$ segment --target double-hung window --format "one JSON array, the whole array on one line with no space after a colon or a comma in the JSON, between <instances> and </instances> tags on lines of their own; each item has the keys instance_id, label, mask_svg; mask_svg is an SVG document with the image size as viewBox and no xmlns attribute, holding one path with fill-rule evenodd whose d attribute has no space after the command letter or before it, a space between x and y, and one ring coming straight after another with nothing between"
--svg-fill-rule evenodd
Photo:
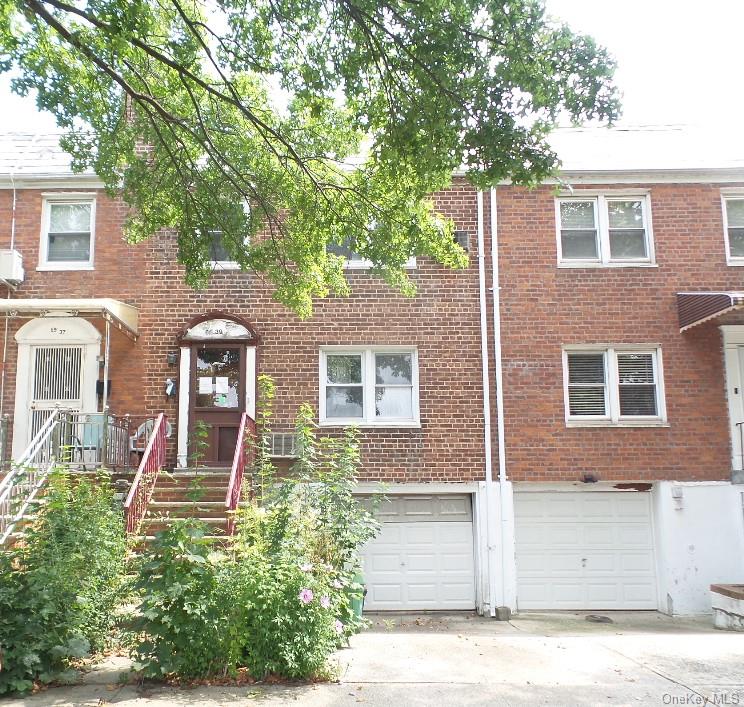
<instances>
[{"instance_id":1,"label":"double-hung window","mask_svg":"<svg viewBox=\"0 0 744 707\"><path fill-rule=\"evenodd\" d=\"M723 196L723 209L725 233L725 238L727 250L727 260L729 264L736 265L744 265L744 193L738 193L737 195Z\"/></svg>"},{"instance_id":2,"label":"double-hung window","mask_svg":"<svg viewBox=\"0 0 744 707\"><path fill-rule=\"evenodd\" d=\"M665 411L661 359L659 348L597 347L577 348L564 349L564 374L566 419L569 424L657 424L665 422Z\"/></svg>"},{"instance_id":3,"label":"double-hung window","mask_svg":"<svg viewBox=\"0 0 744 707\"><path fill-rule=\"evenodd\" d=\"M325 424L346 424L394 426L417 425L419 420L418 401L418 377L417 354L415 349L398 347L373 347L365 348L331 347L320 350L320 423Z\"/></svg>"},{"instance_id":4,"label":"double-hung window","mask_svg":"<svg viewBox=\"0 0 744 707\"><path fill-rule=\"evenodd\" d=\"M42 235L41 239L39 268L46 270L72 270L93 269L95 209L95 200L91 198L55 198L44 200Z\"/></svg>"},{"instance_id":5,"label":"double-hung window","mask_svg":"<svg viewBox=\"0 0 744 707\"><path fill-rule=\"evenodd\" d=\"M210 258L213 270L231 270L240 269L240 264L235 260L228 250L224 240L224 235L222 231L215 230L209 232L209 236ZM246 245L249 243L246 239Z\"/></svg>"},{"instance_id":6,"label":"double-hung window","mask_svg":"<svg viewBox=\"0 0 744 707\"><path fill-rule=\"evenodd\" d=\"M653 242L651 233L648 195L597 195L559 198L556 202L556 212L559 264L570 267L651 265L654 261Z\"/></svg>"},{"instance_id":7,"label":"double-hung window","mask_svg":"<svg viewBox=\"0 0 744 707\"><path fill-rule=\"evenodd\" d=\"M374 263L353 250L353 243L351 239L347 239L342 243L328 243L326 248L327 252L344 258L344 267L347 269L370 269L374 267ZM405 262L404 267L412 269L416 267L416 258L412 256Z\"/></svg>"}]
</instances>

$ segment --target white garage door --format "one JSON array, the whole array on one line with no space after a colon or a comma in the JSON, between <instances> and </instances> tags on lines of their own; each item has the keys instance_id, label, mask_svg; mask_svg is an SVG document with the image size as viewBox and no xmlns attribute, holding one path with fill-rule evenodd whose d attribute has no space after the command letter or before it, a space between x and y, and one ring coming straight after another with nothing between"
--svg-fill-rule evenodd
<instances>
[{"instance_id":1,"label":"white garage door","mask_svg":"<svg viewBox=\"0 0 744 707\"><path fill-rule=\"evenodd\" d=\"M515 494L517 579L518 581L518 609L657 609L655 568L651 517L650 494L639 492L521 492Z\"/></svg>"},{"instance_id":2,"label":"white garage door","mask_svg":"<svg viewBox=\"0 0 744 707\"><path fill-rule=\"evenodd\" d=\"M367 587L365 610L465 610L475 608L474 551L471 501L469 495L448 495L430 496L390 496L378 511L378 518L383 522L380 534L365 547L363 552L364 580Z\"/></svg>"}]
</instances>

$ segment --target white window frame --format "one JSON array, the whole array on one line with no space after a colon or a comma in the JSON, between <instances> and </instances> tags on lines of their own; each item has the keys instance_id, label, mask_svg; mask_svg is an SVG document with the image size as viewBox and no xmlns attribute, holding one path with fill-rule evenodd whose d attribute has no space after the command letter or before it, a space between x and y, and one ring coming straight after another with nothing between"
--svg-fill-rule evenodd
<instances>
[{"instance_id":1,"label":"white window frame","mask_svg":"<svg viewBox=\"0 0 744 707\"><path fill-rule=\"evenodd\" d=\"M366 259L350 260L347 258L344 259L344 269L353 270L368 270L375 267L373 262ZM403 269L415 269L417 265L415 256L411 256L404 264Z\"/></svg>"},{"instance_id":2,"label":"white window frame","mask_svg":"<svg viewBox=\"0 0 744 707\"><path fill-rule=\"evenodd\" d=\"M231 260L219 260L221 261L210 260L209 262L213 272L215 271L232 270L242 270L239 262ZM250 245L250 237L247 235L244 239L244 245ZM213 231L212 233L217 231Z\"/></svg>"},{"instance_id":3,"label":"white window frame","mask_svg":"<svg viewBox=\"0 0 744 707\"><path fill-rule=\"evenodd\" d=\"M642 345L620 345L590 344L588 345L568 345L563 347L562 352L565 421L567 427L668 427L665 398L662 351L659 344ZM619 382L617 354L652 354L656 387L656 398L657 416L632 416L620 414ZM605 370L605 400L606 414L602 416L571 415L569 400L569 378L568 355L578 353L603 353Z\"/></svg>"},{"instance_id":4,"label":"white window frame","mask_svg":"<svg viewBox=\"0 0 744 707\"><path fill-rule=\"evenodd\" d=\"M569 194L562 194L555 198L555 217L558 266L562 268L585 268L589 267L600 268L625 267L656 267L655 251L652 224L650 194L647 190L639 191L605 191L575 190ZM647 257L634 259L611 259L609 228L609 219L607 203L611 201L628 201L631 200L641 201L646 243ZM562 249L560 203L571 202L592 201L594 204L598 259L564 259Z\"/></svg>"},{"instance_id":5,"label":"white window frame","mask_svg":"<svg viewBox=\"0 0 744 707\"><path fill-rule=\"evenodd\" d=\"M744 189L740 188L733 188L721 190L721 198L722 218L726 256L726 261L729 266L741 267L744 266L744 256L735 256L731 254L728 228L727 202L735 200L744 201Z\"/></svg>"},{"instance_id":6,"label":"white window frame","mask_svg":"<svg viewBox=\"0 0 744 707\"><path fill-rule=\"evenodd\" d=\"M94 270L95 254L96 196L91 193L54 193L52 194L43 194L40 243L38 271L71 271ZM49 261L48 257L51 208L53 204L91 204L90 227L90 251L88 260L82 261Z\"/></svg>"},{"instance_id":7,"label":"white window frame","mask_svg":"<svg viewBox=\"0 0 744 707\"><path fill-rule=\"evenodd\" d=\"M418 356L417 348L408 346L390 346L377 345L373 346L325 346L320 348L319 365L319 425L324 426L392 427L420 427ZM411 354L412 362L412 418L376 418L374 405L376 381L375 368L375 354ZM363 418L326 418L326 400L327 358L328 354L357 354L362 356Z\"/></svg>"}]
</instances>

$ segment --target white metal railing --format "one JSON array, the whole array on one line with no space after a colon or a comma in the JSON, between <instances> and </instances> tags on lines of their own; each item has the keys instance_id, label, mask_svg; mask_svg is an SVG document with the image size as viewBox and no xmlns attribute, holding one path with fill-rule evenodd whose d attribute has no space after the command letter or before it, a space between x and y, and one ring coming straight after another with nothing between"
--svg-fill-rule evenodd
<instances>
[{"instance_id":1,"label":"white metal railing","mask_svg":"<svg viewBox=\"0 0 744 707\"><path fill-rule=\"evenodd\" d=\"M13 463L10 471L0 483L0 545L4 544L18 522L24 517L47 478L59 454L59 426L65 411L55 409L34 436L27 448L18 460Z\"/></svg>"}]
</instances>

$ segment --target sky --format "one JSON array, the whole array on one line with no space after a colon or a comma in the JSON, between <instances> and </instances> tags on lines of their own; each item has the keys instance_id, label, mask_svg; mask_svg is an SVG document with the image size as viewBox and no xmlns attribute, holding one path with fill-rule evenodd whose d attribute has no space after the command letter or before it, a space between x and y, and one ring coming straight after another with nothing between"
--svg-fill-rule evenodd
<instances>
[{"instance_id":1,"label":"sky","mask_svg":"<svg viewBox=\"0 0 744 707\"><path fill-rule=\"evenodd\" d=\"M545 0L550 14L568 23L574 30L591 35L607 48L618 62L616 80L623 94L623 125L690 125L723 131L742 143L740 124L744 115L744 86L742 74L741 33L744 26L744 0L635 0ZM53 119L37 112L32 98L19 98L10 93L8 77L0 75L0 131L41 131L54 129Z\"/></svg>"}]
</instances>

